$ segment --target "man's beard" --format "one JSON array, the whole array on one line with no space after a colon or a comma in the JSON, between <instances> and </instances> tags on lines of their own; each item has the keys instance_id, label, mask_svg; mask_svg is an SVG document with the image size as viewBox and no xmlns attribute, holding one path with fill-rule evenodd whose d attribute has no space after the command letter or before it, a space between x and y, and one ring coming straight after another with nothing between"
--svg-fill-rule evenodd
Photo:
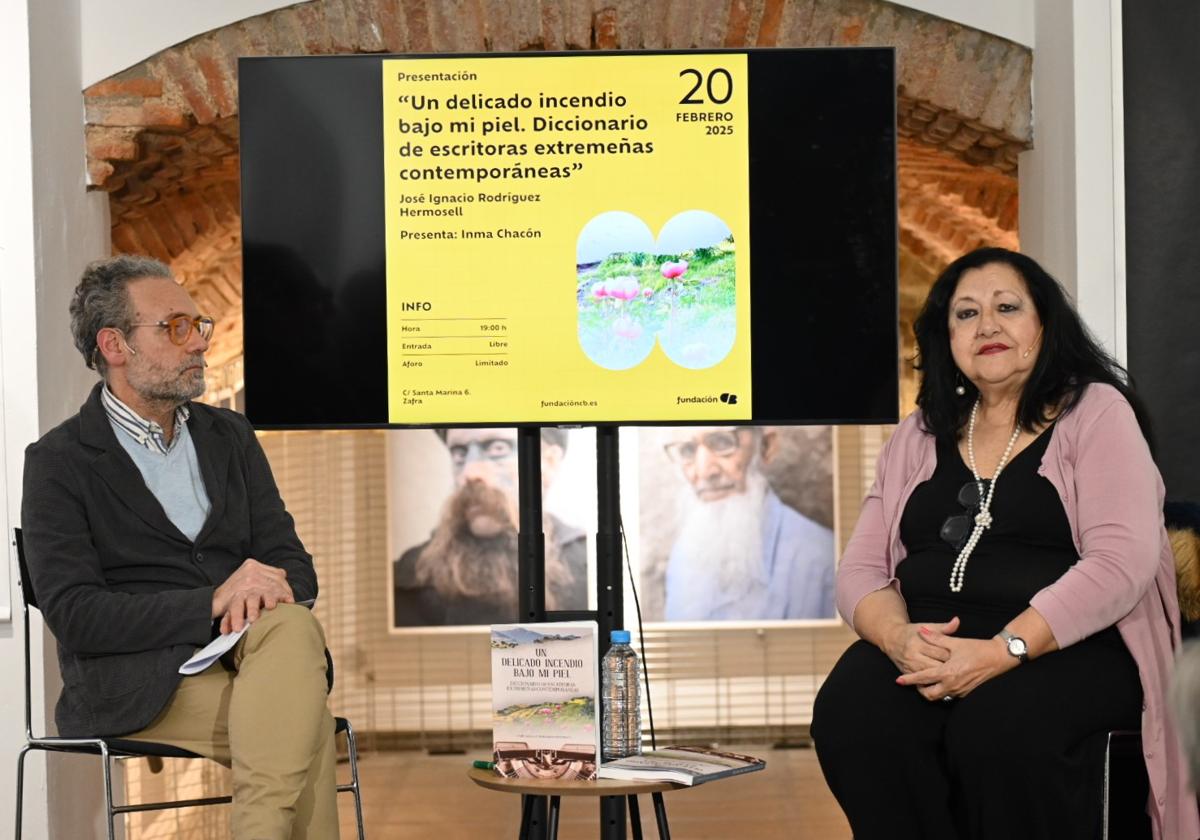
<instances>
[{"instance_id":1,"label":"man's beard","mask_svg":"<svg viewBox=\"0 0 1200 840\"><path fill-rule=\"evenodd\" d=\"M506 601L516 605L518 577L518 531L509 511L508 500L502 491L477 481L468 481L448 499L432 538L417 557L415 566L416 580L423 585L431 586L444 598L485 598L491 601ZM547 609L558 609L558 593L568 591L574 576L566 565L555 537L553 522L547 517L542 521L545 538L545 594ZM488 522L489 536L481 537L472 532L471 522Z\"/></svg>"},{"instance_id":2,"label":"man's beard","mask_svg":"<svg viewBox=\"0 0 1200 840\"><path fill-rule=\"evenodd\" d=\"M205 362L202 354L196 354L177 366L168 367L143 359L137 359L126 368L126 377L130 388L148 403L172 407L176 407L203 394L206 388L203 373ZM197 365L201 366L199 375L193 373L183 374L186 369Z\"/></svg>"},{"instance_id":3,"label":"man's beard","mask_svg":"<svg viewBox=\"0 0 1200 840\"><path fill-rule=\"evenodd\" d=\"M756 463L748 465L745 490L711 502L705 502L689 493L687 511L672 552L684 566L686 573L672 576L672 601L681 605L710 603L715 592L732 601L738 600L752 590L768 585L763 572L762 553L764 505L769 486Z\"/></svg>"}]
</instances>

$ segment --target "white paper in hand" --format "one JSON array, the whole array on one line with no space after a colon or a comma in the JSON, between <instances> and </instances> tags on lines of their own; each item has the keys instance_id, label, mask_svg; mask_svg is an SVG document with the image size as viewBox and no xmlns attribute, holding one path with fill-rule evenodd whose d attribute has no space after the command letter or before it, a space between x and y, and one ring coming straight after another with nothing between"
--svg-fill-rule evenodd
<instances>
[{"instance_id":1,"label":"white paper in hand","mask_svg":"<svg viewBox=\"0 0 1200 840\"><path fill-rule=\"evenodd\" d=\"M193 675L203 671L232 648L251 626L248 620L240 631L232 632L219 636L195 654L178 669L179 673L185 675ZM300 601L297 605L313 608L316 598Z\"/></svg>"},{"instance_id":2,"label":"white paper in hand","mask_svg":"<svg viewBox=\"0 0 1200 840\"><path fill-rule=\"evenodd\" d=\"M251 624L247 623L240 631L232 632L219 636L195 654L178 669L182 675L191 675L199 673L207 668L214 662L233 647L249 628Z\"/></svg>"}]
</instances>

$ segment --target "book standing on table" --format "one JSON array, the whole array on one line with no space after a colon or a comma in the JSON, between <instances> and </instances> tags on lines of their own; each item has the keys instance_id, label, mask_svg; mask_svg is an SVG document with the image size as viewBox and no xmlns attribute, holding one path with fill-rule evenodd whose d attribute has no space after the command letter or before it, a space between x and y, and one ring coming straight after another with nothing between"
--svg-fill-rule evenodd
<instances>
[{"instance_id":1,"label":"book standing on table","mask_svg":"<svg viewBox=\"0 0 1200 840\"><path fill-rule=\"evenodd\" d=\"M597 713L597 624L593 621L492 625L491 648L493 712L493 758L497 774L516 779L590 780L596 778L600 741Z\"/></svg>"}]
</instances>

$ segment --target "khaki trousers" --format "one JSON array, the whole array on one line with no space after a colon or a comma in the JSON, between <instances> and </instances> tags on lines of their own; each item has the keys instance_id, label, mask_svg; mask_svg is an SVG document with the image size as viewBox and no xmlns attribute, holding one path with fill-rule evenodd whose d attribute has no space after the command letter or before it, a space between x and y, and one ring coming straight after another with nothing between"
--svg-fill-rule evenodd
<instances>
[{"instance_id":1,"label":"khaki trousers","mask_svg":"<svg viewBox=\"0 0 1200 840\"><path fill-rule=\"evenodd\" d=\"M337 840L339 833L336 800L334 722L326 704L327 679L323 629L308 608L291 604L284 604L263 613L228 654L201 673L184 678L166 708L147 728L122 738L168 743L210 758L233 769L232 833L234 840Z\"/></svg>"}]
</instances>

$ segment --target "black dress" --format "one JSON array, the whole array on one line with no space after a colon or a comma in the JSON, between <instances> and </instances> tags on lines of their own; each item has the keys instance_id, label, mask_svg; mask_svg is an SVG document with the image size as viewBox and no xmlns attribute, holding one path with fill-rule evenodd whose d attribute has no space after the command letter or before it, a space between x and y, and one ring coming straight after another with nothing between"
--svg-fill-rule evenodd
<instances>
[{"instance_id":1,"label":"black dress","mask_svg":"<svg viewBox=\"0 0 1200 840\"><path fill-rule=\"evenodd\" d=\"M831 672L815 700L812 733L826 780L847 815L856 839L1064 840L1100 838L1104 733L1113 729L1138 729L1143 704L1137 667L1114 626L1065 649L1040 656L980 685L966 697L948 703L927 701L914 688L895 685L899 670L876 646L861 640L850 647ZM912 622L943 622L959 617L958 637L989 638L1028 607L1033 595L1059 578L1078 559L1066 514L1054 487L1038 472L1053 426L1014 458L1000 476L991 507L994 523L979 541L967 565L962 592L952 593L948 581L958 550L939 535L948 516L968 514L958 500L961 487L974 480L954 444L938 443L934 476L916 487L902 513L900 533L908 554L895 570Z\"/></svg>"}]
</instances>

